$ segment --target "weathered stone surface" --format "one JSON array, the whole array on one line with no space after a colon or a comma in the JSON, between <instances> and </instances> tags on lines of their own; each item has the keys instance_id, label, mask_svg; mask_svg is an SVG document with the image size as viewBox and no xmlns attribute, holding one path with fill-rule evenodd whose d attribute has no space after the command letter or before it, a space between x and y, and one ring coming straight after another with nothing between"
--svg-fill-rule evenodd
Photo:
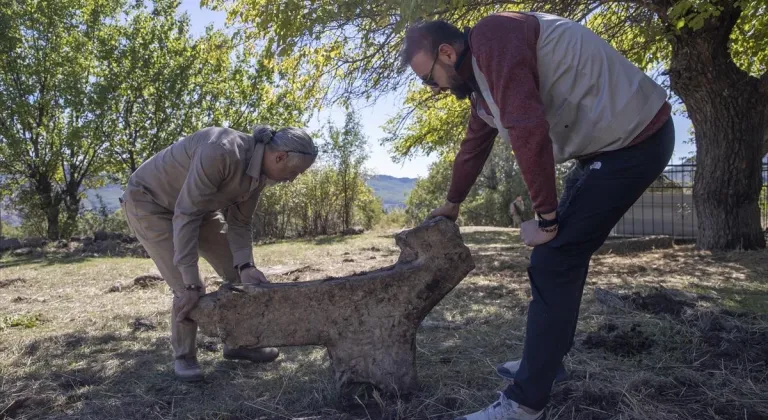
<instances>
[{"instance_id":1,"label":"weathered stone surface","mask_svg":"<svg viewBox=\"0 0 768 420\"><path fill-rule=\"evenodd\" d=\"M202 333L212 337L219 337L231 347L245 346L254 347L320 345L327 347L341 395L347 395L359 384L370 384L387 393L403 395L413 391L417 385L415 362L415 337L418 326L431 309L461 281L475 267L470 252L463 242L457 226L445 218L426 222L417 228L397 234L395 240L402 251L395 265L370 272L347 277L285 284L274 284L261 288L225 287L202 297L197 308L189 316L198 322Z\"/></svg>"}]
</instances>

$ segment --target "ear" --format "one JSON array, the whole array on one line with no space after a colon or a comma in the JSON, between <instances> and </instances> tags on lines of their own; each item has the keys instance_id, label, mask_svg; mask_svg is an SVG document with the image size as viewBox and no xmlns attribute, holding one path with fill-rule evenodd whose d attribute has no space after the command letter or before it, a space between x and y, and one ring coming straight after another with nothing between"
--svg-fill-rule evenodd
<instances>
[{"instance_id":1,"label":"ear","mask_svg":"<svg viewBox=\"0 0 768 420\"><path fill-rule=\"evenodd\" d=\"M441 44L438 49L438 51L441 56L445 56L449 61L454 61L456 60L458 56L455 49L451 45L447 44Z\"/></svg>"},{"instance_id":2,"label":"ear","mask_svg":"<svg viewBox=\"0 0 768 420\"><path fill-rule=\"evenodd\" d=\"M276 153L275 158L276 163L281 163L287 160L289 155L287 154L289 153L282 151L280 151Z\"/></svg>"}]
</instances>

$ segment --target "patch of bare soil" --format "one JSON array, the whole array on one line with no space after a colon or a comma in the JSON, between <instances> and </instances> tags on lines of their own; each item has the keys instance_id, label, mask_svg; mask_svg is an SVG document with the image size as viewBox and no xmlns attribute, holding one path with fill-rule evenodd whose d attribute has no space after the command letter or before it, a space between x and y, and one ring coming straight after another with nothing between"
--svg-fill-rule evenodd
<instances>
[{"instance_id":1,"label":"patch of bare soil","mask_svg":"<svg viewBox=\"0 0 768 420\"><path fill-rule=\"evenodd\" d=\"M634 356L645 352L654 346L654 340L642 330L641 326L637 324L633 324L628 328L623 328L611 323L600 324L598 331L589 333L583 341L583 345L590 349L602 349L610 353L620 356Z\"/></svg>"}]
</instances>

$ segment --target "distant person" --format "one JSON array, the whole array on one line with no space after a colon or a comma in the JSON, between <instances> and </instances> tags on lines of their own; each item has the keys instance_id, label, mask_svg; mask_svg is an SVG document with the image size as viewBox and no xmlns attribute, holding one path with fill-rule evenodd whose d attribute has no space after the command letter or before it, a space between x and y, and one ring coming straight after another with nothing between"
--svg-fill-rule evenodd
<instances>
[{"instance_id":1,"label":"distant person","mask_svg":"<svg viewBox=\"0 0 768 420\"><path fill-rule=\"evenodd\" d=\"M145 162L131 175L121 201L129 225L174 293L171 315L171 342L175 359L175 374L179 379L193 381L203 379L196 357L196 342L197 324L186 318L206 289L200 278L198 262L200 256L204 257L226 282L258 285L268 282L263 273L255 267L253 259L251 221L260 194L264 187L277 183L292 181L314 163L318 151L309 135L299 128L285 128L275 132L268 127L257 126L252 135L225 128L208 128L198 131L166 148ZM277 348L230 348L224 345L223 356L227 359L238 359L256 362L271 362L279 356Z\"/></svg>"},{"instance_id":2,"label":"distant person","mask_svg":"<svg viewBox=\"0 0 768 420\"><path fill-rule=\"evenodd\" d=\"M470 98L471 114L465 138L456 157L446 203L431 213L431 217L443 216L456 220L460 207L485 164L497 135L510 142L531 198L536 218L521 224L522 241L533 248L529 270L533 298L529 305L526 337L521 361L507 362L497 368L499 374L513 380L492 406L461 418L469 420L540 420L549 400L553 381L564 374L562 360L572 346L582 294L592 254L601 246L616 223L666 167L676 142L666 91L589 29L569 20L548 14L511 12L489 15L464 32L444 21L423 22L406 30L402 59L436 93L450 91L459 99ZM558 203L555 180L555 163L577 160Z\"/></svg>"}]
</instances>

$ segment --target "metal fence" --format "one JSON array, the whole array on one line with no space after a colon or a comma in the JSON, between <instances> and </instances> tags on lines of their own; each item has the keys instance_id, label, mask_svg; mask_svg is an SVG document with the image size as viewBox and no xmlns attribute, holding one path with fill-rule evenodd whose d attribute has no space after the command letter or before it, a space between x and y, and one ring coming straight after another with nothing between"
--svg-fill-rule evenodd
<instances>
[{"instance_id":1,"label":"metal fence","mask_svg":"<svg viewBox=\"0 0 768 420\"><path fill-rule=\"evenodd\" d=\"M622 218L612 231L611 235L628 237L656 235L666 235L678 239L696 239L697 219L692 193L696 164L680 164L678 165L669 165L660 178L651 186ZM761 219L763 228L768 227L768 165L764 164L762 168L763 186L760 197Z\"/></svg>"}]
</instances>

